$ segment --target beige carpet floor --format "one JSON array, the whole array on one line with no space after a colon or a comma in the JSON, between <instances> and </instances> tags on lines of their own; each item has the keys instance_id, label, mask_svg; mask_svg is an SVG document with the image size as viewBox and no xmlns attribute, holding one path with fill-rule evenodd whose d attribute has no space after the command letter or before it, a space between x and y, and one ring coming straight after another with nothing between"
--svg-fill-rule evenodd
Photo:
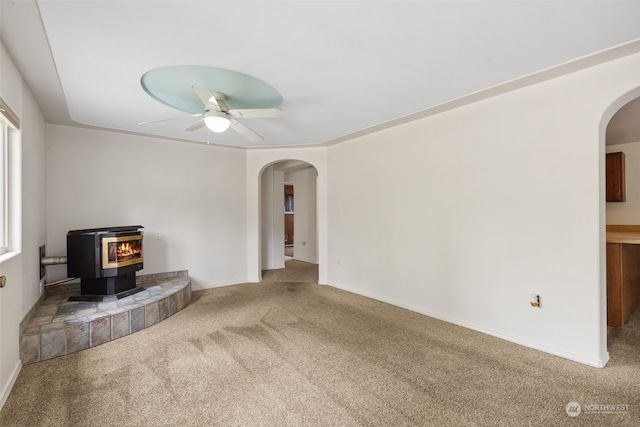
<instances>
[{"instance_id":1,"label":"beige carpet floor","mask_svg":"<svg viewBox=\"0 0 640 427\"><path fill-rule=\"evenodd\" d=\"M194 292L192 303L178 314L145 330L92 349L24 367L0 415L0 426L495 426L614 426L640 426L640 313L636 312L629 324L615 333L610 342L611 361L605 369L592 368L327 286L317 285L317 266L291 260L286 269L265 272L262 284L244 284ZM629 405L618 414L586 413L587 405ZM564 410L571 400L582 404L582 413L573 419Z\"/></svg>"}]
</instances>

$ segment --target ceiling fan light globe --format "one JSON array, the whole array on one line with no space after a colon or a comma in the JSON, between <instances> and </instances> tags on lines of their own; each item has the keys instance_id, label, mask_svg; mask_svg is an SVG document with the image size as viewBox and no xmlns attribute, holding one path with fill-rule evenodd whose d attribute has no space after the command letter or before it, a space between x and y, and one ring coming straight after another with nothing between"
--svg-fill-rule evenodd
<instances>
[{"instance_id":1,"label":"ceiling fan light globe","mask_svg":"<svg viewBox=\"0 0 640 427\"><path fill-rule=\"evenodd\" d=\"M205 125L212 131L217 133L221 133L227 130L230 126L230 122L228 118L221 116L211 115L204 118Z\"/></svg>"}]
</instances>

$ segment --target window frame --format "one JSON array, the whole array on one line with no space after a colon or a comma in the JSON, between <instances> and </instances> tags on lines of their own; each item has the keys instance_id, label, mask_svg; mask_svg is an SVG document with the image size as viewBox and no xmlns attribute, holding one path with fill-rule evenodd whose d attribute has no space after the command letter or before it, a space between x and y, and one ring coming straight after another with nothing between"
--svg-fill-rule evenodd
<instances>
[{"instance_id":1,"label":"window frame","mask_svg":"<svg viewBox=\"0 0 640 427\"><path fill-rule=\"evenodd\" d=\"M0 131L1 135L0 144L0 225L0 255L4 254L10 251L11 244L10 231L9 227L11 211L9 205L11 199L10 188L10 171L11 165L10 161L11 151L10 147L12 139L16 135L12 135L12 131L20 131L20 119L0 96Z\"/></svg>"},{"instance_id":2,"label":"window frame","mask_svg":"<svg viewBox=\"0 0 640 427\"><path fill-rule=\"evenodd\" d=\"M8 178L8 150L9 128L9 123L5 120L3 116L0 116L0 255L8 252Z\"/></svg>"}]
</instances>

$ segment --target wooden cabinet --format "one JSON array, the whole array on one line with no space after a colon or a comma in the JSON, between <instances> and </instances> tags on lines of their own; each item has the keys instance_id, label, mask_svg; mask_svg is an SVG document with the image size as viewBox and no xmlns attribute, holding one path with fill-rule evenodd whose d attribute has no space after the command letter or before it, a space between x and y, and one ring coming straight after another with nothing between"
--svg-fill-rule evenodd
<instances>
[{"instance_id":1,"label":"wooden cabinet","mask_svg":"<svg viewBox=\"0 0 640 427\"><path fill-rule=\"evenodd\" d=\"M285 241L285 245L293 245L294 243L294 226L293 228L294 215L292 214L285 214L284 217L284 225Z\"/></svg>"},{"instance_id":2,"label":"wooden cabinet","mask_svg":"<svg viewBox=\"0 0 640 427\"><path fill-rule=\"evenodd\" d=\"M606 156L606 202L626 202L625 191L625 156L623 152L607 153Z\"/></svg>"},{"instance_id":3,"label":"wooden cabinet","mask_svg":"<svg viewBox=\"0 0 640 427\"><path fill-rule=\"evenodd\" d=\"M617 327L622 326L626 323L633 312L640 304L640 244L608 243L606 245L607 269L607 325Z\"/></svg>"},{"instance_id":4,"label":"wooden cabinet","mask_svg":"<svg viewBox=\"0 0 640 427\"><path fill-rule=\"evenodd\" d=\"M285 245L294 245L294 215L293 211L294 207L293 199L294 191L293 185L285 185L284 188L285 205L284 208L285 212L284 217L284 223Z\"/></svg>"}]
</instances>

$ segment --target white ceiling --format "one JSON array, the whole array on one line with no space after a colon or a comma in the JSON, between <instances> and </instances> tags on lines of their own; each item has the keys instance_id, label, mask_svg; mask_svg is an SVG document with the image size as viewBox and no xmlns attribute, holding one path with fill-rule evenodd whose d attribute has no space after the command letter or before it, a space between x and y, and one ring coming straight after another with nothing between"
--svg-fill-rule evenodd
<instances>
[{"instance_id":1,"label":"white ceiling","mask_svg":"<svg viewBox=\"0 0 640 427\"><path fill-rule=\"evenodd\" d=\"M99 1L25 0L1 3L1 37L50 123L103 128L239 147L256 146L233 132L209 135L205 127L193 133L181 130L194 121L189 115L159 103L141 90L140 77L151 69L171 65L202 65L224 68L251 75L276 88L283 97L284 119L247 119L242 122L266 138L260 146L286 146L330 143L445 102L640 38L640 2L636 1L303 1ZM614 134L636 133L636 141L640 141L637 119L640 105L616 125L624 128ZM139 122L174 116L185 118L140 126Z\"/></svg>"}]
</instances>

